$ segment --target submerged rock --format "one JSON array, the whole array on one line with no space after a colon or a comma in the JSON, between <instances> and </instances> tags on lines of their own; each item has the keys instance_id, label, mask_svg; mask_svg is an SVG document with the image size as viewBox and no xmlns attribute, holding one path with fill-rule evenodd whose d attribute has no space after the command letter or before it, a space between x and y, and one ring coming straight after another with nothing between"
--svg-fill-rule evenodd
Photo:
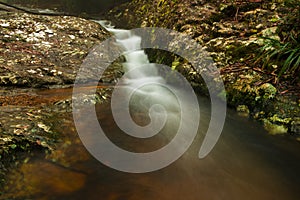
<instances>
[{"instance_id":1,"label":"submerged rock","mask_svg":"<svg viewBox=\"0 0 300 200\"><path fill-rule=\"evenodd\" d=\"M37 15L25 13L18 13L0 12L0 26L1 30L0 37L0 109L1 113L0 120L0 187L6 185L3 178L9 169L21 164L20 160L25 156L27 160L34 155L36 150L40 153L50 153L53 160L58 160L59 154L56 148L65 144L61 141L67 141L66 131L61 129L66 120L71 118L72 85L79 69L86 56L92 51L93 47L100 44L111 35L101 27L98 23L77 17ZM113 62L100 78L97 73L99 66L107 64L104 57L103 62L89 68L80 78L83 83L99 81L105 83L114 84L117 77L122 73L120 64ZM73 191L80 188L84 182L84 176L54 167L48 166L53 170L48 173L61 173L68 177L72 184L64 182L57 185L52 182L47 183L46 186L55 190L59 190L63 193ZM96 93L89 96L77 95L79 103L90 104L100 103L109 98L111 88L99 87ZM31 165L20 167L28 172ZM38 184L37 177L33 177L34 184ZM92 89L83 86L82 91ZM51 90L45 90L40 88L56 88ZM38 167L34 165L32 170L36 171ZM77 177L79 182L74 182Z\"/></svg>"},{"instance_id":2,"label":"submerged rock","mask_svg":"<svg viewBox=\"0 0 300 200\"><path fill-rule=\"evenodd\" d=\"M42 162L34 162L26 161L29 163L25 163L20 166L19 169L10 173L9 181L4 188L4 189L8 194L3 195L5 199L18 198L30 198L34 195L35 198L44 199L44 196L49 196L52 194L67 195L74 192L80 190L84 186L86 179L86 174L78 172L69 170L61 166L46 161Z\"/></svg>"},{"instance_id":3,"label":"submerged rock","mask_svg":"<svg viewBox=\"0 0 300 200\"><path fill-rule=\"evenodd\" d=\"M248 117L250 113L250 111L248 107L249 106L243 105L238 105L236 109L239 115L244 117Z\"/></svg>"},{"instance_id":4,"label":"submerged rock","mask_svg":"<svg viewBox=\"0 0 300 200\"><path fill-rule=\"evenodd\" d=\"M283 125L278 125L270 122L269 120L265 119L263 120L265 129L271 134L273 135L282 134L286 134L288 132L288 128L287 128Z\"/></svg>"}]
</instances>

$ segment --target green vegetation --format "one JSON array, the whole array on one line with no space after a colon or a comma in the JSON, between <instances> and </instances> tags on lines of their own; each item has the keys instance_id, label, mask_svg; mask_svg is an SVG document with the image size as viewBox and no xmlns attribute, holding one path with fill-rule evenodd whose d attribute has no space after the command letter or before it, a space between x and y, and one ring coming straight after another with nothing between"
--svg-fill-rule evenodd
<instances>
[{"instance_id":1,"label":"green vegetation","mask_svg":"<svg viewBox=\"0 0 300 200\"><path fill-rule=\"evenodd\" d=\"M285 0L283 4L282 11L283 16L280 21L277 28L277 33L280 38L262 37L264 40L264 44L259 50L260 56L257 57L257 61L262 62L264 68L273 70L280 77L283 75L294 76L300 73L300 28L299 30L300 23L300 1L296 0Z\"/></svg>"},{"instance_id":2,"label":"green vegetation","mask_svg":"<svg viewBox=\"0 0 300 200\"><path fill-rule=\"evenodd\" d=\"M294 40L293 41L285 43L275 39L271 38L262 38L265 39L265 44L259 50L262 54L259 56L257 60L263 62L263 67L271 68L275 69L278 75L280 78L283 74L288 73L292 75L296 75L299 71L300 67L300 44L291 34L290 38ZM280 66L279 70L276 66Z\"/></svg>"}]
</instances>

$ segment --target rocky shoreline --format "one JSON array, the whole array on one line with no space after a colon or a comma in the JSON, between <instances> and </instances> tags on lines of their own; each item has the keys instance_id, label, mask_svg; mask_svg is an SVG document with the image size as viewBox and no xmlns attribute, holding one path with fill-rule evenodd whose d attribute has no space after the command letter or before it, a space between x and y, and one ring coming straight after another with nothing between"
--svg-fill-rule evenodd
<instances>
[{"instance_id":1,"label":"rocky shoreline","mask_svg":"<svg viewBox=\"0 0 300 200\"><path fill-rule=\"evenodd\" d=\"M0 88L1 92L0 99L1 116L0 121L0 170L1 184L5 183L3 177L12 163L17 164L20 157L26 161L26 157L33 156L35 150L46 152L51 152L64 137L56 128L57 123L71 117L72 84L76 78L76 74L84 59L94 46L99 44L111 36L99 24L82 18L67 16L57 16L37 15L25 13L0 12ZM261 121L270 133L293 137L300 141L300 100L299 81L293 84L276 84L276 76L250 63L248 58L260 44L259 36L266 36L277 37L275 30L279 18L278 7L273 8L271 4L263 7L258 3L250 3L246 5L240 5L238 12L230 6L207 3L205 1L161 0L148 1L144 0L134 0L110 11L107 17L120 27L127 28L144 27L148 26L169 28L189 35L205 47L220 70L227 91L219 94L220 98L227 98L228 105L237 109L241 116L254 118ZM176 68L189 79L193 86L205 94L206 90L199 74L187 63L170 54L154 54L151 60L156 61L166 59L171 65L176 63ZM100 82L104 84L113 84L117 78L122 75L121 66L116 62L105 73ZM101 85L93 97L94 101L88 103L95 103L102 102L108 99L112 88ZM86 75L86 80L94 80L99 77L94 77L92 68ZM83 101L91 98L83 96ZM21 154L26 151L26 155Z\"/></svg>"},{"instance_id":2,"label":"rocky shoreline","mask_svg":"<svg viewBox=\"0 0 300 200\"><path fill-rule=\"evenodd\" d=\"M191 0L187 1L179 0L175 1L169 0L156 0L150 3L144 0L134 0L110 11L109 16L112 21L119 26L127 28L150 27L162 27L181 32L190 36L204 47L210 54L220 71L226 90L220 96L227 99L228 105L235 108L243 116L251 117L262 122L267 130L272 134L286 135L294 137L300 141L300 93L299 88L300 84L299 77L292 81L284 81L278 82L278 77L274 74L270 73L258 64L254 64L253 60L254 55L264 42L263 37L279 38L278 33L276 31L279 23L282 17L282 9L280 2L276 3L257 1L243 2L239 4L230 4L230 2L212 1L199 1ZM195 73L193 68L188 64L183 61L176 68L188 78L195 85L201 85L201 76L199 79L199 74L191 77ZM205 86L199 89L205 92ZM173 62L179 58L173 57Z\"/></svg>"},{"instance_id":3,"label":"rocky shoreline","mask_svg":"<svg viewBox=\"0 0 300 200\"><path fill-rule=\"evenodd\" d=\"M0 124L0 186L4 183L3 178L9 168L23 160L27 159L35 154L34 152L52 152L65 136L56 128L66 117L70 117L71 113L72 85L76 77L77 72L86 56L92 48L111 36L98 23L80 18L68 16L57 16L37 15L20 12L0 12L0 25L1 29L0 38L0 107L1 111ZM115 63L107 70L100 81L105 85L114 83L116 76L120 76L121 68L119 64ZM97 93L93 96L94 102L89 103L101 102L108 98L110 88L105 86L97 88ZM91 71L87 72L85 78L87 82L95 79L92 68ZM91 98L86 96L82 96L82 101L86 102ZM85 91L89 88L83 88Z\"/></svg>"}]
</instances>

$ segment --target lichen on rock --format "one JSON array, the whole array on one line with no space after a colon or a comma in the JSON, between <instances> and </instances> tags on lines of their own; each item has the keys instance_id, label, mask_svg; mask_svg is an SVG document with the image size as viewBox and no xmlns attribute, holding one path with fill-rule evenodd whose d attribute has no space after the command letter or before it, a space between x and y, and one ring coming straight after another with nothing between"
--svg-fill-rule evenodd
<instances>
[{"instance_id":1,"label":"lichen on rock","mask_svg":"<svg viewBox=\"0 0 300 200\"><path fill-rule=\"evenodd\" d=\"M148 26L153 27L163 27L181 32L191 37L201 44L210 54L216 65L221 71L222 78L225 84L226 91L220 93L219 97L226 97L229 106L237 107L239 105L244 105L248 107L250 116L262 121L277 114L281 118L290 118L294 119L299 117L300 107L297 103L299 100L299 96L291 94L287 95L282 84L278 84L278 80L275 74L267 71L260 63L253 62L259 48L267 41L266 37L275 39L279 39L278 29L278 25L283 19L283 15L281 11L281 2L264 2L260 4L251 1L237 3L230 1L205 1L179 0L175 1L171 0L156 0L149 2L145 0L134 0L108 12L108 16L120 27L133 28ZM185 76L190 81L192 85L201 88L202 93L207 94L207 89L200 76L189 63L181 59L175 68ZM283 132L287 132L293 135L299 134L299 129L292 125L293 119L283 126L287 127ZM171 57L168 53L155 54L162 57L155 60L172 60L169 65L179 61L176 56ZM277 70L277 66L273 64L273 70ZM271 123L276 125L276 122L268 121Z\"/></svg>"},{"instance_id":2,"label":"lichen on rock","mask_svg":"<svg viewBox=\"0 0 300 200\"><path fill-rule=\"evenodd\" d=\"M80 18L67 16L56 16L34 15L23 13L0 13L0 24L1 28L0 43L0 86L46 87L50 85L56 85L71 84L75 81L76 74L83 60L89 52L92 47L99 44L111 35L95 22Z\"/></svg>"}]
</instances>

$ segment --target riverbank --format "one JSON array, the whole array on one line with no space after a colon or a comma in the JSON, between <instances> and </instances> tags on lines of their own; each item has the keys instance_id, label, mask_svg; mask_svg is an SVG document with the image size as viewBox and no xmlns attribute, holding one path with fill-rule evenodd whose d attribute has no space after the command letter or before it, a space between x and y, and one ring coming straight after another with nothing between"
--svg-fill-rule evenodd
<instances>
[{"instance_id":1,"label":"riverbank","mask_svg":"<svg viewBox=\"0 0 300 200\"><path fill-rule=\"evenodd\" d=\"M0 25L1 29L0 40L0 107L1 111L0 124L0 172L1 184L10 195L15 195L15 190L19 191L15 198L23 197L41 192L59 191L63 194L76 191L83 187L86 176L82 171L72 169L72 164L80 162L78 169L82 169L80 164L89 159L89 154L84 149L76 133L72 118L71 109L72 86L79 68L82 62L93 46L99 44L111 35L98 24L81 18L66 16L46 16L17 13L1 12L0 17ZM240 49L241 45L250 44L254 31L244 27L236 30L240 25L241 21L234 22L228 18L225 29L222 21L218 23L210 22L204 20L214 20L220 13L214 5L202 4L196 1L175 5L170 0L156 1L157 7L152 6L143 1L134 1L110 13L111 19L121 27L125 24L130 28L137 26L161 26L181 31L190 35L209 50L217 65L220 69L227 89L220 97L227 97L230 106L235 106L242 116L253 117L263 121L271 133L281 133L286 136L292 135L297 139L299 132L299 100L297 91L281 83L277 85L272 82L274 76L259 68L254 67L240 61L246 53ZM122 75L120 63L115 62L105 73L100 81L102 85L98 86L97 93L91 96L80 96L82 103L101 103L108 99L114 83L117 78ZM177 58L176 68L189 79L194 87L206 93L198 74L192 73L190 66ZM11 168L21 167L14 178L7 184L3 178ZM237 17L258 16L265 12L256 7L247 14L242 10ZM86 74L83 84L98 79L91 68ZM262 28L256 28L258 32L269 28L264 23ZM39 155L44 162L33 164ZM23 178L23 172L27 178L29 174L35 174L33 179ZM63 181L59 178L52 180L58 173L64 177ZM152 57L152 61L159 61L161 57ZM46 184L41 189L39 184L42 180ZM92 88L83 86L81 90L85 91ZM181 17L174 16L173 10L177 14L182 13ZM175 58L170 55L171 65ZM229 22L235 24L230 30ZM129 13L131 7L136 13ZM244 35L240 35L240 30L244 30ZM134 22L134 17L137 17L138 23ZM44 181L45 170L48 175ZM130 23L122 22L125 18ZM234 149L228 156L237 151ZM188 6L194 7L191 11ZM257 26L256 21L252 26Z\"/></svg>"},{"instance_id":2,"label":"riverbank","mask_svg":"<svg viewBox=\"0 0 300 200\"><path fill-rule=\"evenodd\" d=\"M296 73L292 76L286 74L279 77L276 69L279 65L271 65L275 68L270 71L260 62L256 62L256 56L267 57L257 52L269 40L261 38L278 38L281 33L277 31L280 24L287 14L282 2L276 3L257 1L243 1L239 3L232 2L210 1L157 0L149 2L144 0L133 0L132 2L124 4L114 9L109 12L110 19L118 26L126 28L149 27L162 27L179 31L190 36L198 42L209 52L216 65L220 70L225 85L226 91L220 94L221 98L226 98L229 106L233 107L244 116L253 118L262 122L269 133L290 136L300 140L300 93L299 89L300 85L299 75ZM202 86L201 76L195 72L193 68L187 63L175 56L161 54L161 57L154 59L154 61L169 60L169 64L176 63L176 68L190 80L194 86L198 86L203 93L206 93L206 88Z\"/></svg>"},{"instance_id":3,"label":"riverbank","mask_svg":"<svg viewBox=\"0 0 300 200\"><path fill-rule=\"evenodd\" d=\"M20 12L0 12L0 25L1 29L0 40L0 107L1 111L0 124L0 169L1 185L4 182L3 177L7 172L8 168L13 167L36 154L34 152L53 152L58 144L60 145L65 135L57 127L71 112L72 85L76 77L77 72L86 56L91 50L93 46L99 44L110 36L98 23L75 17L63 16L34 15ZM114 83L116 77L120 75L121 66L115 63L108 68L100 81L104 85L109 85ZM108 86L98 87L97 92L92 98L96 101L91 103L101 102L108 98ZM87 83L100 77L96 77L92 67L85 75L83 79L83 83ZM90 98L86 96L82 96L82 101L87 103ZM89 88L83 88L83 90L89 90Z\"/></svg>"}]
</instances>

